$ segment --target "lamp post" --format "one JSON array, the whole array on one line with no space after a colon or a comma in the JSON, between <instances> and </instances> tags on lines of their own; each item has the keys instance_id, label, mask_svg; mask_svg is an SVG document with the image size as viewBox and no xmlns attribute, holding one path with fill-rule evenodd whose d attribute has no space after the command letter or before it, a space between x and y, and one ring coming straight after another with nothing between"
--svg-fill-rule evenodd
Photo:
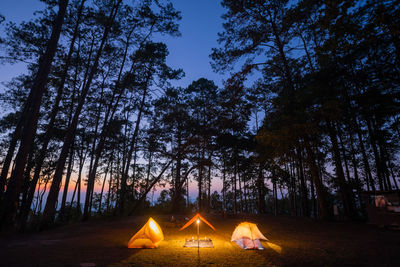
<instances>
[{"instance_id":1,"label":"lamp post","mask_svg":"<svg viewBox=\"0 0 400 267\"><path fill-rule=\"evenodd\" d=\"M200 221L201 220L197 219L197 233L198 247L199 249L199 225Z\"/></svg>"}]
</instances>

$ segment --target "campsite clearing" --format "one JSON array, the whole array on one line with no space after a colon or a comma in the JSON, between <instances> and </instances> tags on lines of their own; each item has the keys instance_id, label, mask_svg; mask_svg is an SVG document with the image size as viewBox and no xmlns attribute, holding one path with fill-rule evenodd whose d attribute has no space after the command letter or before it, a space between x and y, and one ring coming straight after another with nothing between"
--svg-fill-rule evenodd
<instances>
[{"instance_id":1,"label":"campsite clearing","mask_svg":"<svg viewBox=\"0 0 400 267\"><path fill-rule=\"evenodd\" d=\"M0 248L1 266L81 266L158 266L203 266L207 265L224 266L233 266L338 265L400 266L399 248L400 244L400 232L360 223L335 223L315 222L309 219L295 217L249 216L225 219L219 216L206 215L207 220L215 226L216 232L204 225L201 230L201 238L207 237L213 240L214 248L183 248L185 238L190 238L196 234L196 226L189 226L187 231L178 231L185 222L175 225L168 222L168 216L152 216L160 225L165 237L157 249L127 249L128 241L146 222L150 216L145 216L95 221L56 228L46 232L3 236L0 240ZM260 230L270 241L261 243L266 247L264 251L249 251L241 249L234 242L230 242L233 231L241 221L255 222Z\"/></svg>"}]
</instances>

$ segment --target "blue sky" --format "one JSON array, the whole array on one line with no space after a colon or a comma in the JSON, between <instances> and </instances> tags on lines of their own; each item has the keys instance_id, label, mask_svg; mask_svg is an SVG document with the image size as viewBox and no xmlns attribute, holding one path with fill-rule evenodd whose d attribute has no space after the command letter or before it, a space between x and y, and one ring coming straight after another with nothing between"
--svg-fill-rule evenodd
<instances>
[{"instance_id":1,"label":"blue sky","mask_svg":"<svg viewBox=\"0 0 400 267\"><path fill-rule=\"evenodd\" d=\"M161 37L160 41L166 42L170 52L167 62L170 66L176 68L181 68L185 71L186 75L183 79L173 84L185 87L195 80L204 77L214 81L217 85L222 86L222 81L225 77L213 72L210 63L209 55L212 47L217 47L217 33L222 31L222 21L221 16L224 12L219 0L204 0L200 1L190 0L171 0L177 10L181 11L182 19L180 22L180 30L183 36L174 38L168 37ZM6 21L21 22L31 19L35 10L40 10L44 5L38 0L0 0L0 14L6 17ZM21 73L26 71L24 64L16 64L14 65L0 65L0 83L6 82ZM4 88L1 84L0 91Z\"/></svg>"},{"instance_id":2,"label":"blue sky","mask_svg":"<svg viewBox=\"0 0 400 267\"><path fill-rule=\"evenodd\" d=\"M40 9L44 7L43 3L38 0L0 0L0 14L4 16L6 20L5 23L10 21L18 23L23 21L27 21L33 17L33 12ZM4 91L4 87L2 84L9 81L13 78L26 71L25 64L21 64L5 65L0 65L0 92ZM3 31L4 27L0 27L1 31ZM3 37L4 36L3 32L0 33Z\"/></svg>"},{"instance_id":3,"label":"blue sky","mask_svg":"<svg viewBox=\"0 0 400 267\"><path fill-rule=\"evenodd\" d=\"M213 80L218 85L222 85L222 76L213 72L211 68L209 55L212 47L217 47L217 33L222 31L222 25L223 21L220 16L225 12L218 0L204 0L200 1L190 0L174 0L173 2L177 10L182 11L182 19L180 23L180 29L183 36L176 38L167 38L164 40L168 45L170 52L168 63L173 67L182 67L187 75L179 82L181 86L186 86L194 80L204 77Z\"/></svg>"}]
</instances>

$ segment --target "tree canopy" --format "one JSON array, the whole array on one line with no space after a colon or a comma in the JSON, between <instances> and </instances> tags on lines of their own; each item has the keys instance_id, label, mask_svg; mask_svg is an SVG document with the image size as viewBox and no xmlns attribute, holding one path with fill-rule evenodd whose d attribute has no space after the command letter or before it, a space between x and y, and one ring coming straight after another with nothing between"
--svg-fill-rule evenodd
<instances>
[{"instance_id":1,"label":"tree canopy","mask_svg":"<svg viewBox=\"0 0 400 267\"><path fill-rule=\"evenodd\" d=\"M331 1L299 0L243 1L223 0L223 29L218 36L218 46L210 51L211 65L216 73L229 73L230 77L220 85L206 77L200 78L185 86L174 86L172 81L181 79L185 73L168 65L169 48L159 40L159 35L180 36L179 25L181 14L169 0L122 1L61 0L44 2L46 6L30 20L19 24L7 21L0 14L0 44L2 64L26 63L29 73L19 75L6 84L6 91L0 95L1 106L8 107L0 119L1 174L0 179L0 221L2 228L45 229L53 225L105 215L128 215L151 211L181 213L193 210L227 213L261 213L288 214L329 220L333 218L333 205L339 208L343 218L353 220L365 219L365 203L361 196L363 191L399 190L400 93L400 1L346 0ZM197 198L194 203L189 196L189 186L196 183ZM157 189L161 193L157 201L150 200ZM212 188L220 184L219 192Z\"/></svg>"}]
</instances>

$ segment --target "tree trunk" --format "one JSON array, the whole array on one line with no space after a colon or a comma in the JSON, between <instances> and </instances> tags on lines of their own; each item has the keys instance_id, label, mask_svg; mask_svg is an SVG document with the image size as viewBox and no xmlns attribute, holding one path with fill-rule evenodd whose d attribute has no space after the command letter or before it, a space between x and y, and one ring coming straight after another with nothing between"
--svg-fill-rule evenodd
<instances>
[{"instance_id":1,"label":"tree trunk","mask_svg":"<svg viewBox=\"0 0 400 267\"><path fill-rule=\"evenodd\" d=\"M33 91L31 91L21 112L21 115L18 121L15 129L11 137L10 143L6 156L4 160L0 177L0 200L2 199L4 192L5 186L7 183L7 179L9 172L9 170L16 146L19 139L21 138L23 127L24 122L25 122L29 112L32 99L32 97Z\"/></svg>"},{"instance_id":2,"label":"tree trunk","mask_svg":"<svg viewBox=\"0 0 400 267\"><path fill-rule=\"evenodd\" d=\"M375 191L375 183L372 177L371 170L366 152L364 145L364 144L360 127L356 119L354 119L355 128L357 133L358 138L362 156L364 167L365 175L367 182L367 186L369 180L369 185L370 185L373 191ZM369 186L368 189L369 191Z\"/></svg>"},{"instance_id":3,"label":"tree trunk","mask_svg":"<svg viewBox=\"0 0 400 267\"><path fill-rule=\"evenodd\" d=\"M248 210L248 202L247 198L248 192L246 184L246 182L243 178L243 184L244 200L244 212L246 213L250 212Z\"/></svg>"},{"instance_id":4,"label":"tree trunk","mask_svg":"<svg viewBox=\"0 0 400 267\"><path fill-rule=\"evenodd\" d=\"M223 159L223 178L222 191L222 195L223 201L222 199L223 211L223 215L225 218L226 212L226 196L225 198L226 190L226 159L224 154L222 155Z\"/></svg>"},{"instance_id":5,"label":"tree trunk","mask_svg":"<svg viewBox=\"0 0 400 267\"><path fill-rule=\"evenodd\" d=\"M177 146L176 167L175 182L174 189L174 193L172 205L172 213L178 213L180 212L181 194L182 196L181 189L182 189L181 184L181 163L182 159L181 150L181 133L179 130L177 133Z\"/></svg>"},{"instance_id":6,"label":"tree trunk","mask_svg":"<svg viewBox=\"0 0 400 267\"><path fill-rule=\"evenodd\" d=\"M291 173L292 179L291 183L292 191L293 205L294 213L291 215L295 216L293 215L297 216L298 215L297 202L297 194L296 177L296 162L292 159L291 163L292 175Z\"/></svg>"},{"instance_id":7,"label":"tree trunk","mask_svg":"<svg viewBox=\"0 0 400 267\"><path fill-rule=\"evenodd\" d=\"M258 199L258 210L259 214L261 214L265 213L265 192L264 188L265 186L264 182L263 167L263 163L260 162L259 164L257 181Z\"/></svg>"},{"instance_id":8,"label":"tree trunk","mask_svg":"<svg viewBox=\"0 0 400 267\"><path fill-rule=\"evenodd\" d=\"M277 216L278 214L278 205L277 192L276 177L274 177L272 178L273 186L273 195L274 211L274 215Z\"/></svg>"},{"instance_id":9,"label":"tree trunk","mask_svg":"<svg viewBox=\"0 0 400 267\"><path fill-rule=\"evenodd\" d=\"M121 182L121 187L119 209L119 213L123 215L124 209L124 199L126 191L126 181L127 181L130 164L132 157L133 152L136 145L136 141L139 131L142 114L144 110L146 97L147 96L148 84L152 76L152 75L149 70L147 74L147 78L145 84L144 83L143 93L136 122L134 131L130 144L130 148L128 153L128 157L126 162L125 169L123 169L122 177Z\"/></svg>"},{"instance_id":10,"label":"tree trunk","mask_svg":"<svg viewBox=\"0 0 400 267\"><path fill-rule=\"evenodd\" d=\"M42 210L42 205L43 197L47 189L47 186L50 179L49 178L48 176L46 180L45 178L45 182L44 187L40 195L40 199L38 207L37 214L39 214Z\"/></svg>"},{"instance_id":11,"label":"tree trunk","mask_svg":"<svg viewBox=\"0 0 400 267\"><path fill-rule=\"evenodd\" d=\"M106 208L107 214L110 210L110 202L112 191L111 193L112 187L113 171L113 163L111 163L111 167L109 179L108 191L107 195L106 204Z\"/></svg>"},{"instance_id":12,"label":"tree trunk","mask_svg":"<svg viewBox=\"0 0 400 267\"><path fill-rule=\"evenodd\" d=\"M32 103L30 111L24 124L24 134L21 139L21 143L16 158L16 165L13 171L8 185L5 199L1 215L1 225L12 225L15 223L16 213L18 206L18 202L27 156L31 148L31 145L35 135L37 126L42 98L46 89L47 80L57 48L68 3L68 0L59 0L59 8L57 16L53 25L51 36L47 46L46 51L39 61L39 68L33 83L32 91L34 92L32 96Z\"/></svg>"},{"instance_id":13,"label":"tree trunk","mask_svg":"<svg viewBox=\"0 0 400 267\"><path fill-rule=\"evenodd\" d=\"M234 199L233 206L233 212L235 216L237 213L237 179L236 181L237 175L237 152L235 148L234 162L235 166L234 167L233 186Z\"/></svg>"},{"instance_id":14,"label":"tree trunk","mask_svg":"<svg viewBox=\"0 0 400 267\"><path fill-rule=\"evenodd\" d=\"M300 149L297 149L297 153L299 168L299 176L301 191L302 214L302 215L308 217L310 216L308 201L308 194L307 187L304 175L303 165L301 151Z\"/></svg>"},{"instance_id":15,"label":"tree trunk","mask_svg":"<svg viewBox=\"0 0 400 267\"><path fill-rule=\"evenodd\" d=\"M73 202L74 201L77 190L78 184L78 179L75 184L74 190L71 198L70 204L68 209L67 214L68 215L70 214L72 210Z\"/></svg>"},{"instance_id":16,"label":"tree trunk","mask_svg":"<svg viewBox=\"0 0 400 267\"><path fill-rule=\"evenodd\" d=\"M199 165L198 182L198 212L201 212L202 210L202 188L203 172L203 167L200 163Z\"/></svg>"},{"instance_id":17,"label":"tree trunk","mask_svg":"<svg viewBox=\"0 0 400 267\"><path fill-rule=\"evenodd\" d=\"M203 178L204 165L204 161L205 155L204 157L205 151L204 147L199 149L201 149L201 154L200 161L198 164L198 186L198 211L201 212L203 208L202 204L202 196Z\"/></svg>"},{"instance_id":18,"label":"tree trunk","mask_svg":"<svg viewBox=\"0 0 400 267\"><path fill-rule=\"evenodd\" d=\"M208 213L210 211L211 201L211 152L210 155L208 162L209 160L208 173L207 177L208 183L208 188L207 201L208 199L207 205L207 209Z\"/></svg>"},{"instance_id":19,"label":"tree trunk","mask_svg":"<svg viewBox=\"0 0 400 267\"><path fill-rule=\"evenodd\" d=\"M385 142L385 140L383 140L383 136L382 134L378 134L377 137L377 141L379 149L381 162L381 166L382 170L383 178L385 182L387 190L392 190L392 186L390 180L390 175L389 170L386 164L387 161L388 163L389 158L389 154L388 154ZM375 123L374 125L374 129L378 128Z\"/></svg>"},{"instance_id":20,"label":"tree trunk","mask_svg":"<svg viewBox=\"0 0 400 267\"><path fill-rule=\"evenodd\" d=\"M356 154L354 147L354 142L352 134L353 133L349 133L350 141L351 155L351 159L353 167L354 178L356 183L356 187L359 203L361 209L363 206L361 194L362 189L361 182L359 178L358 170L357 165L357 161L355 156ZM369 191L369 188L368 189Z\"/></svg>"},{"instance_id":21,"label":"tree trunk","mask_svg":"<svg viewBox=\"0 0 400 267\"><path fill-rule=\"evenodd\" d=\"M310 145L308 140L305 140L305 143L304 143L307 154L307 161L315 187L319 206L319 216L324 220L330 220L332 217L331 211L329 208L325 193L325 190L323 185L319 177L318 170L316 163L315 155Z\"/></svg>"},{"instance_id":22,"label":"tree trunk","mask_svg":"<svg viewBox=\"0 0 400 267\"><path fill-rule=\"evenodd\" d=\"M17 219L17 224L21 217L22 212L22 208L26 202L27 200L29 190L30 178L32 169L34 165L34 155L36 151L34 144L32 144L32 148L28 156L27 165L25 169L24 180L22 187L22 198L20 202L20 211L19 216Z\"/></svg>"},{"instance_id":23,"label":"tree trunk","mask_svg":"<svg viewBox=\"0 0 400 267\"><path fill-rule=\"evenodd\" d=\"M242 192L241 177L240 172L238 172L238 176L236 177L238 177L239 189L239 195L240 203L239 207L240 213L243 213L243 203Z\"/></svg>"},{"instance_id":24,"label":"tree trunk","mask_svg":"<svg viewBox=\"0 0 400 267\"><path fill-rule=\"evenodd\" d=\"M55 173L53 177L53 181L47 200L41 224L41 228L45 228L49 225L53 223L54 218L56 210L55 204L57 200L59 191L59 187L62 177L64 171L64 167L68 152L72 141L74 137L76 128L78 124L78 120L81 112L92 81L97 70L98 64L111 27L118 10L118 8L122 0L118 0L118 2L114 5L110 15L102 37L101 43L98 50L92 67L87 79L87 81L81 93L79 102L74 115L70 126L67 131L64 142L57 165Z\"/></svg>"},{"instance_id":25,"label":"tree trunk","mask_svg":"<svg viewBox=\"0 0 400 267\"><path fill-rule=\"evenodd\" d=\"M78 172L77 187L77 213L80 214L81 214L81 203L80 199L81 195L81 189L82 173L86 156L87 153L85 153L85 154L80 160L79 168Z\"/></svg>"},{"instance_id":26,"label":"tree trunk","mask_svg":"<svg viewBox=\"0 0 400 267\"><path fill-rule=\"evenodd\" d=\"M35 206L33 210L33 211L35 214L38 207L40 195L40 181L38 185L37 184L36 197L36 201Z\"/></svg>"},{"instance_id":27,"label":"tree trunk","mask_svg":"<svg viewBox=\"0 0 400 267\"><path fill-rule=\"evenodd\" d=\"M311 195L313 210L313 218L317 218L317 210L315 197L314 188L314 183L313 179L310 179L311 183Z\"/></svg>"},{"instance_id":28,"label":"tree trunk","mask_svg":"<svg viewBox=\"0 0 400 267\"><path fill-rule=\"evenodd\" d=\"M338 129L337 135L339 139L339 143L338 144L340 148L341 153L343 156L343 162L344 162L347 179L347 182L350 182L351 180L350 173L348 165L347 155L346 151L344 147L343 139L342 138L342 134L339 127L336 124L336 128Z\"/></svg>"},{"instance_id":29,"label":"tree trunk","mask_svg":"<svg viewBox=\"0 0 400 267\"><path fill-rule=\"evenodd\" d=\"M71 149L69 159L65 181L64 188L60 210L60 214L59 216L62 221L63 218L65 209L67 194L68 194L68 190L70 178L73 170L74 152L74 147L72 144Z\"/></svg>"},{"instance_id":30,"label":"tree trunk","mask_svg":"<svg viewBox=\"0 0 400 267\"><path fill-rule=\"evenodd\" d=\"M392 165L390 161L388 163L390 170L392 178L393 181L395 186L396 190L399 190L399 188L398 184L396 180L396 176L394 174Z\"/></svg>"},{"instance_id":31,"label":"tree trunk","mask_svg":"<svg viewBox=\"0 0 400 267\"><path fill-rule=\"evenodd\" d=\"M110 159L104 175L104 178L100 194L99 201L98 214L101 214L102 202L103 193L106 181L107 175L109 170L110 164L112 161L112 159Z\"/></svg>"},{"instance_id":32,"label":"tree trunk","mask_svg":"<svg viewBox=\"0 0 400 267\"><path fill-rule=\"evenodd\" d=\"M49 121L40 152L35 164L35 169L34 176L31 183L30 190L26 204L22 208L22 216L21 223L23 226L26 222L26 217L29 211L32 202L33 196L37 181L39 177L44 160L46 156L48 145L50 141L53 136L54 129L54 125L59 108L63 92L64 87L68 73L69 68L74 48L75 41L78 35L79 27L82 15L84 4L86 0L82 0L78 11L77 18L67 57L65 63L61 77L61 80L58 86L57 93L55 98L53 107L50 114Z\"/></svg>"},{"instance_id":33,"label":"tree trunk","mask_svg":"<svg viewBox=\"0 0 400 267\"><path fill-rule=\"evenodd\" d=\"M350 190L348 189L348 185L345 179L344 173L341 161L340 153L337 138L337 133L334 125L329 121L327 121L328 129L332 147L331 146L332 152L332 156L334 160L335 164L335 170L337 177L340 195L341 197L345 216L351 219L355 219L356 214L354 209L353 202L350 195Z\"/></svg>"},{"instance_id":34,"label":"tree trunk","mask_svg":"<svg viewBox=\"0 0 400 267\"><path fill-rule=\"evenodd\" d=\"M105 141L106 135L106 130L108 126L108 122L112 119L109 119L110 115L110 112L112 108L113 101L116 94L117 88L114 89L112 95L111 100L108 104L106 109L102 131L98 137L98 131L99 123L101 115L101 111L103 108L102 104L103 100L103 94L105 86L105 82L108 75L108 73L102 77L103 79L101 87L100 103L98 107L96 120L95 124L94 135L92 145L91 156L89 168L88 187L87 185L84 213L84 217L86 216L86 212L90 213L91 209L93 193L94 181L93 184L90 181L95 179L95 176L97 172L98 163L101 156ZM97 143L97 138L100 138L99 142ZM87 203L90 203L87 209ZM115 114L113 113L111 117ZM115 104L118 105L118 103Z\"/></svg>"},{"instance_id":35,"label":"tree trunk","mask_svg":"<svg viewBox=\"0 0 400 267\"><path fill-rule=\"evenodd\" d=\"M370 142L373 150L375 161L377 172L379 186L380 190L385 190L383 183L383 173L381 167L381 161L377 147L375 134L373 131L370 120L366 118L366 121L370 139Z\"/></svg>"}]
</instances>

